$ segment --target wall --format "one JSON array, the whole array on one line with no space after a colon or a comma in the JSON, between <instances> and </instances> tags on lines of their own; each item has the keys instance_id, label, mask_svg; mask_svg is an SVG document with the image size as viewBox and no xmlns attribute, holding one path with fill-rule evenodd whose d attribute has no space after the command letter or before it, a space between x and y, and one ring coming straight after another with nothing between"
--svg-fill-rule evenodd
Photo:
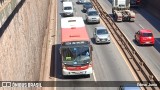
<instances>
[{"instance_id":1,"label":"wall","mask_svg":"<svg viewBox=\"0 0 160 90\"><path fill-rule=\"evenodd\" d=\"M7 81L14 80L19 81L17 80L24 81L28 81L39 80L40 72L41 58L42 48L44 37L47 27L48 12L49 4L50 0L12 0L0 13L0 20L1 24L0 33L0 80ZM16 7L14 6L17 5Z\"/></svg>"}]
</instances>

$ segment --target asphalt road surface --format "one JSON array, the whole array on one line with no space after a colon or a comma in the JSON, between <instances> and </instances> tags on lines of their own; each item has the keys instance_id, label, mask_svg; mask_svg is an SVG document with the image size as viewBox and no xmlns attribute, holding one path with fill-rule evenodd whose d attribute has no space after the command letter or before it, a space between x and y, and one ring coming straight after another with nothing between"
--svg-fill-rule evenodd
<instances>
[{"instance_id":1,"label":"asphalt road surface","mask_svg":"<svg viewBox=\"0 0 160 90\"><path fill-rule=\"evenodd\" d=\"M58 6L58 19L57 17L58 24L57 28L58 28L57 36L59 36L57 42L57 46L58 48L56 49L57 55L55 60L56 64L55 72L56 76L56 81L89 81L93 82L100 81L135 81L135 79L132 74L124 59L121 54L113 40L112 39L110 44L97 45L95 44L94 43L92 39L93 35L93 31L96 26L99 26L103 24L92 24L88 25L86 24L88 34L91 39L91 42L93 46L93 59L94 67L93 65L94 71L94 73L89 76L78 76L69 77L66 79L63 78L61 74L61 60L60 56L58 52L60 45L60 29L61 31L60 24L60 19L63 17L61 16L62 10L62 2L60 1L59 0L57 4ZM82 87L78 87L82 85L77 85L74 87L58 87L55 89L60 90L81 90L85 89L100 90L117 90L118 87ZM74 11L75 16L78 16L83 17L84 21L85 19L85 13L82 12L82 5L80 5L76 4L75 0L74 0L74 4L75 12ZM64 82L66 83L75 84L72 82ZM62 84L64 84L63 82ZM81 84L80 82L79 84ZM87 85L87 82L86 83Z\"/></svg>"},{"instance_id":2,"label":"asphalt road surface","mask_svg":"<svg viewBox=\"0 0 160 90\"><path fill-rule=\"evenodd\" d=\"M127 37L130 41L132 44L136 49L140 55L144 60L144 61L154 74L158 79L159 81L160 79L160 20L157 19L142 8L134 8L136 9L132 9L134 10L136 14L136 18L135 22L124 22L116 23L118 26ZM136 42L134 40L134 36L135 32L136 32L141 29L144 29L142 28L146 29L150 29L152 30L155 37L155 45L153 46L137 46ZM98 0L99 2L102 6L107 12L109 14L112 16L112 9L111 0Z\"/></svg>"}]
</instances>

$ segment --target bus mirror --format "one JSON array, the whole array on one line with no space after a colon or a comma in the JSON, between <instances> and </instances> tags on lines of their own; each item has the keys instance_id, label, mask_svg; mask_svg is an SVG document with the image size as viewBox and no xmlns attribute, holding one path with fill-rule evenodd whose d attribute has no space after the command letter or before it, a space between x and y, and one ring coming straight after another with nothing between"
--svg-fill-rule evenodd
<instances>
[{"instance_id":1,"label":"bus mirror","mask_svg":"<svg viewBox=\"0 0 160 90\"><path fill-rule=\"evenodd\" d=\"M93 48L91 44L90 49L91 47L91 51L93 51Z\"/></svg>"}]
</instances>

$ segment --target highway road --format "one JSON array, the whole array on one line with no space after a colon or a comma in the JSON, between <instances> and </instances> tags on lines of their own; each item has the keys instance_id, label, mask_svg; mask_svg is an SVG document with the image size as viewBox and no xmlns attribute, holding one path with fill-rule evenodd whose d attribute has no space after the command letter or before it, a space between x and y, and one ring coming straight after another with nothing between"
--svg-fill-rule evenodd
<instances>
[{"instance_id":1,"label":"highway road","mask_svg":"<svg viewBox=\"0 0 160 90\"><path fill-rule=\"evenodd\" d=\"M132 44L136 49L140 55L144 60L147 65L158 79L160 82L160 76L159 78L160 74L160 20L157 19L142 8L138 8L133 10L136 12L136 18L135 22L126 22L116 23L118 26L127 37L130 41ZM154 46L137 46L135 41L134 40L134 36L135 32L136 32L140 29L144 29L142 28L146 29L150 29L153 30L153 33L156 39L156 41ZM108 14L110 14L112 17L112 9L111 0L98 0L99 4L100 3L104 10L106 10Z\"/></svg>"},{"instance_id":2,"label":"highway road","mask_svg":"<svg viewBox=\"0 0 160 90\"><path fill-rule=\"evenodd\" d=\"M60 40L60 30L61 30L60 26L60 22L62 10L62 2L59 0L57 4L58 5L57 20L57 40L56 45L57 47L55 53L56 51L55 66L56 64L55 69L56 81L90 81L94 82L99 81L135 81L135 79L133 75L133 72L131 72L123 56L120 51L117 47L116 42L115 44L113 39L112 39L110 44L97 45L92 42L93 32L94 28L103 24L104 23L98 24L94 24L86 25L88 34L91 39L91 42L93 46L93 59L94 67L93 65L94 71L95 72L91 75L87 77L87 76L69 77L64 79L61 74L61 59L59 54ZM70 87L66 88L62 87L57 87L56 90L80 90L84 89L101 90L117 90L117 87L78 87L78 86L80 85L76 85L77 87ZM75 1L77 0L73 0L75 11L75 16L79 16L84 18L85 13L82 12L82 5L77 5ZM75 84L72 82L64 82L66 83ZM63 82L62 84L64 84Z\"/></svg>"}]
</instances>

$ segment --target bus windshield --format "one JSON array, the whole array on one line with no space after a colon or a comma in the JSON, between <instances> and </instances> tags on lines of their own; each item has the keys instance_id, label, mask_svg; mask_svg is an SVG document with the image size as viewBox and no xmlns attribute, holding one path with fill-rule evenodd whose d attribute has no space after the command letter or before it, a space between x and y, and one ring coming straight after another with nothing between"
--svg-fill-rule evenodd
<instances>
[{"instance_id":1,"label":"bus windshield","mask_svg":"<svg viewBox=\"0 0 160 90\"><path fill-rule=\"evenodd\" d=\"M62 53L63 57L63 63L67 65L84 65L90 63L91 60L90 55L89 46L82 46L78 47L72 47L62 48L62 51L63 55Z\"/></svg>"}]
</instances>

